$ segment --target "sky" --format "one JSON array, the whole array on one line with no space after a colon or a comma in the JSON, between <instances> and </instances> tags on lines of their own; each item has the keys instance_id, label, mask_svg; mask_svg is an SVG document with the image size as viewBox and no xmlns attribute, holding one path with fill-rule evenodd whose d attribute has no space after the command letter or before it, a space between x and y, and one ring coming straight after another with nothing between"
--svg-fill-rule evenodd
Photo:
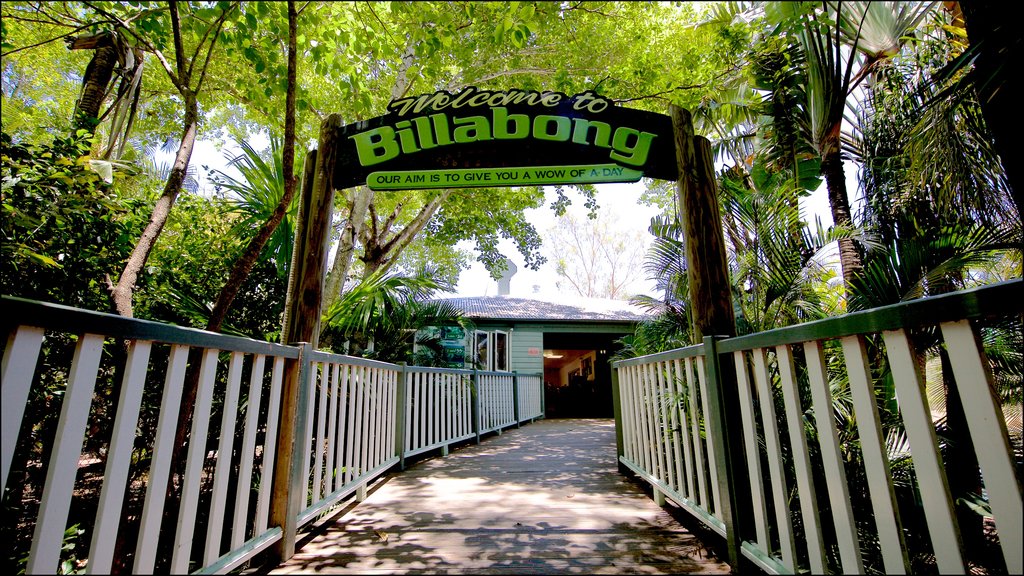
<instances>
[{"instance_id":1,"label":"sky","mask_svg":"<svg viewBox=\"0 0 1024 576\"><path fill-rule=\"evenodd\" d=\"M617 217L613 225L619 230L640 232L648 244L653 239L648 230L651 218L660 212L659 208L640 204L639 199L644 190L643 183L633 183L597 185L597 201L602 213L606 208ZM537 297L570 299L577 294L562 281L562 289L557 285L561 282L552 263L548 262L537 271L526 269L523 259L511 241L503 239L499 244L505 255L519 268L510 281L510 297ZM492 296L498 294L498 282L492 279L482 264L475 262L470 268L462 272L454 294L460 296ZM820 215L824 226L830 226L832 221L824 185L801 202L809 220L813 221L813 215ZM555 223L556 217L549 207L555 196L551 188L545 188L546 198L544 207L527 211L527 218L542 235ZM656 296L653 281L645 280L634 284L635 292ZM580 197L576 197L569 211L579 218L586 218L587 211ZM855 166L846 166L848 185L855 186L849 189L856 191ZM459 248L472 249L471 243L463 243Z\"/></svg>"},{"instance_id":2,"label":"sky","mask_svg":"<svg viewBox=\"0 0 1024 576\"><path fill-rule=\"evenodd\" d=\"M642 183L603 184L596 186L598 193L596 197L601 215L613 214L617 216L611 224L615 230L640 232L648 245L653 238L648 231L651 218L661 211L656 207L644 206L639 203L639 198L644 190ZM541 252L550 260L537 271L526 269L522 256L511 241L502 239L499 245L505 256L511 260L518 270L511 278L509 295L515 297L530 297L540 295L551 297L563 296L569 299L576 294L557 276L550 254L546 253L547 247L542 247ZM497 296L498 288L497 281L493 280L482 264L475 262L470 268L462 272L454 294L461 296ZM542 236L555 224L557 219L550 207L556 196L551 187L545 187L545 202L542 208L527 210L527 218ZM567 190L573 201L567 212L576 216L578 220L586 220L588 210L584 207L582 197ZM654 294L653 282L648 281L634 283L636 291ZM471 243L463 243L459 248L472 249Z\"/></svg>"}]
</instances>

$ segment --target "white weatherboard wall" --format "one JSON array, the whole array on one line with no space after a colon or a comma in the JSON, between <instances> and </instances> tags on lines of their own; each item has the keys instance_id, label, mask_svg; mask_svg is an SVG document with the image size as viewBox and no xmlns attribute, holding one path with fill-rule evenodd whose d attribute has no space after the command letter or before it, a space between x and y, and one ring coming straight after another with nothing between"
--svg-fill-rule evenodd
<instances>
[{"instance_id":1,"label":"white weatherboard wall","mask_svg":"<svg viewBox=\"0 0 1024 576\"><path fill-rule=\"evenodd\" d=\"M510 369L522 373L538 373L543 371L543 348L544 342L543 333L540 329L517 328L510 331ZM531 349L535 349L538 353L533 357L529 353Z\"/></svg>"}]
</instances>

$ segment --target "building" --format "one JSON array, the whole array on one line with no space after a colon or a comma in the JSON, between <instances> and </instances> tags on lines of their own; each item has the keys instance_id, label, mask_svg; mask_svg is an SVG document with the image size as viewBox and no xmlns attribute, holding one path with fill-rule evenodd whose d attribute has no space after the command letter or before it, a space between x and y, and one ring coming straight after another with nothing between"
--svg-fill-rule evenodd
<instances>
[{"instance_id":1,"label":"building","mask_svg":"<svg viewBox=\"0 0 1024 576\"><path fill-rule=\"evenodd\" d=\"M437 328L450 366L476 367L482 370L512 371L544 374L547 417L612 417L611 370L608 358L622 347L617 341L633 332L635 327L644 317L642 310L622 301L573 297L571 303L499 295L479 297L459 297L443 299L455 305L475 325L470 334L458 327Z\"/></svg>"}]
</instances>

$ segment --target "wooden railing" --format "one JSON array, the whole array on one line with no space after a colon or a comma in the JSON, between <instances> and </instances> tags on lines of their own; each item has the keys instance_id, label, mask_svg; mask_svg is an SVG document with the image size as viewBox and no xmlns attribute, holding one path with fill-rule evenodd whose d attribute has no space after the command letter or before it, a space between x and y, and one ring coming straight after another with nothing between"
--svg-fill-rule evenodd
<instances>
[{"instance_id":1,"label":"wooden railing","mask_svg":"<svg viewBox=\"0 0 1024 576\"><path fill-rule=\"evenodd\" d=\"M32 532L26 571L34 574L83 569L88 573L128 572L141 573L225 573L245 563L275 543L288 554L300 529L351 496L364 497L367 484L408 457L472 438L541 417L541 376L412 367L314 351L306 344L286 346L4 296L0 300L6 337L2 367L2 479L5 509ZM71 509L91 544L83 551L79 545L74 566L65 547ZM297 398L285 398L289 378L296 378ZM285 510L284 518L275 521L274 507ZM290 418L284 410L290 401L296 408ZM180 406L195 406L183 415ZM295 455L280 463L282 453Z\"/></svg>"},{"instance_id":2,"label":"wooden railing","mask_svg":"<svg viewBox=\"0 0 1024 576\"><path fill-rule=\"evenodd\" d=\"M706 337L701 345L615 363L614 389L620 462L652 485L657 500L668 497L727 540L731 565L739 569L741 555L769 573L908 573L921 561L941 573L965 573L969 567L964 541L977 541L977 534L961 533L948 480L952 472L943 456L952 440L939 441L935 425L946 421L938 406L929 406L924 375L942 377L962 406L969 435L961 433L958 442L971 445L1007 572L1024 572L1021 484L1006 421L1020 418L1019 364L1013 403L1003 406L997 397L992 366L981 343L1002 329L1019 334L1024 303L1023 281L1017 280L968 291L930 298L748 336L725 339Z\"/></svg>"}]
</instances>

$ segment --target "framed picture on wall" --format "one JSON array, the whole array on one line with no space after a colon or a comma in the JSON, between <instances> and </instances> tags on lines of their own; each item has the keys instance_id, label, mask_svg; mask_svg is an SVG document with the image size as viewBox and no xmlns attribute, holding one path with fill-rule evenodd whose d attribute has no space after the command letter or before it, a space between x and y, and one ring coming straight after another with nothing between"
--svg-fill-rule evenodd
<instances>
[{"instance_id":1,"label":"framed picture on wall","mask_svg":"<svg viewBox=\"0 0 1024 576\"><path fill-rule=\"evenodd\" d=\"M593 380L594 376L593 367L593 358L589 356L581 358L581 366L582 376L589 380Z\"/></svg>"}]
</instances>

